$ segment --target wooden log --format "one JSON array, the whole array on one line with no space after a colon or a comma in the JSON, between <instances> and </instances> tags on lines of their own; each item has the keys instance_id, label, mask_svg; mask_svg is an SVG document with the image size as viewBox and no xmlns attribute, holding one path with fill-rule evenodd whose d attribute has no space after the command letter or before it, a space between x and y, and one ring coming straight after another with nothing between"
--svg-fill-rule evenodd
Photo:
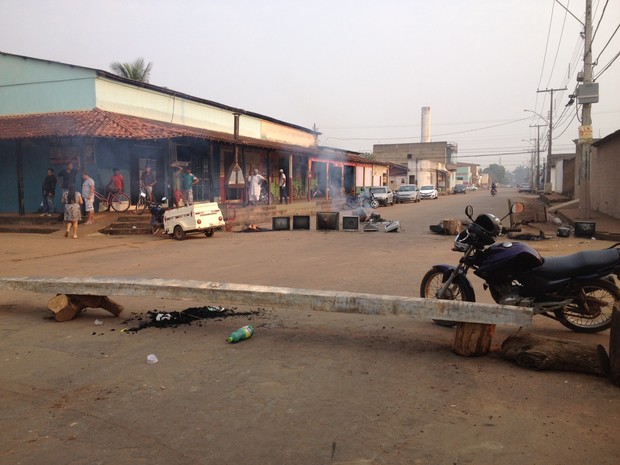
<instances>
[{"instance_id":1,"label":"wooden log","mask_svg":"<svg viewBox=\"0 0 620 465\"><path fill-rule=\"evenodd\" d=\"M620 386L620 305L616 302L613 307L612 313L611 324L609 350L609 372L611 380L615 385Z\"/></svg>"},{"instance_id":2,"label":"wooden log","mask_svg":"<svg viewBox=\"0 0 620 465\"><path fill-rule=\"evenodd\" d=\"M117 316L124 310L123 306L113 301L106 296L80 295L73 295L59 294L52 298L48 303L48 309L54 313L56 321L62 322L71 320L84 309L89 308L102 308Z\"/></svg>"},{"instance_id":3,"label":"wooden log","mask_svg":"<svg viewBox=\"0 0 620 465\"><path fill-rule=\"evenodd\" d=\"M83 308L101 308L111 313L115 316L117 316L124 310L123 306L113 301L106 296L80 295L69 295L70 299L78 304L83 306Z\"/></svg>"},{"instance_id":4,"label":"wooden log","mask_svg":"<svg viewBox=\"0 0 620 465\"><path fill-rule=\"evenodd\" d=\"M72 320L79 312L85 308L84 306L70 298L71 297L62 293L51 298L48 302L48 309L54 313L56 321L60 322Z\"/></svg>"},{"instance_id":5,"label":"wooden log","mask_svg":"<svg viewBox=\"0 0 620 465\"><path fill-rule=\"evenodd\" d=\"M574 371L603 376L607 376L609 372L609 359L605 348L601 345L585 343L577 341L560 339L529 334L509 336L502 344L500 353L502 357L514 361L520 366L536 370L551 370Z\"/></svg>"},{"instance_id":6,"label":"wooden log","mask_svg":"<svg viewBox=\"0 0 620 465\"><path fill-rule=\"evenodd\" d=\"M465 323L458 323L453 344L453 350L456 354L469 357L486 355L489 352L495 328L495 325L491 324Z\"/></svg>"},{"instance_id":7,"label":"wooden log","mask_svg":"<svg viewBox=\"0 0 620 465\"><path fill-rule=\"evenodd\" d=\"M444 229L447 233L451 235L455 235L461 232L462 228L462 225L460 220L454 219L443 219L442 221L442 225Z\"/></svg>"}]
</instances>

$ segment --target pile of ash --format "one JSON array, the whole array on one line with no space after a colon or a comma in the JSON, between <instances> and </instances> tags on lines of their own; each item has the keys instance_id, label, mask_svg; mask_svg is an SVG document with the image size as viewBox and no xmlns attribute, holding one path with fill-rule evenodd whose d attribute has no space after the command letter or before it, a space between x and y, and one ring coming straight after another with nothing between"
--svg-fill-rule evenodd
<instances>
[{"instance_id":1,"label":"pile of ash","mask_svg":"<svg viewBox=\"0 0 620 465\"><path fill-rule=\"evenodd\" d=\"M211 319L221 319L236 316L250 316L259 314L260 310L245 312L236 312L236 308L226 308L218 306L205 306L201 307L192 307L179 312L174 310L170 312L154 310L146 312L148 320L140 322L138 326L127 328L122 332L136 332L149 327L168 328L176 328L181 325L190 325L195 323L202 327L202 320ZM121 324L132 324L135 320L140 321L144 318L140 316L132 320L126 320Z\"/></svg>"}]
</instances>

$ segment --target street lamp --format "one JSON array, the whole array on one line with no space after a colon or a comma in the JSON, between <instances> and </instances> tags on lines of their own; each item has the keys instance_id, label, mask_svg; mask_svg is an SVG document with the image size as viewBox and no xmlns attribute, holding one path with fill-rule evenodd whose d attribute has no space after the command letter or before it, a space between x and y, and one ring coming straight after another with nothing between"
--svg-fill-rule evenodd
<instances>
[{"instance_id":1,"label":"street lamp","mask_svg":"<svg viewBox=\"0 0 620 465\"><path fill-rule=\"evenodd\" d=\"M552 124L550 120L548 121L541 115L537 112L532 110L524 109L524 112L530 112L536 115L546 123L549 127L548 134L549 132L548 143L548 148L547 167L551 159L552 143ZM536 184L536 188L539 189L540 175L540 136L539 131L540 127L544 127L546 125L533 125L529 127L537 127L537 163ZM545 178L546 181L546 175Z\"/></svg>"}]
</instances>

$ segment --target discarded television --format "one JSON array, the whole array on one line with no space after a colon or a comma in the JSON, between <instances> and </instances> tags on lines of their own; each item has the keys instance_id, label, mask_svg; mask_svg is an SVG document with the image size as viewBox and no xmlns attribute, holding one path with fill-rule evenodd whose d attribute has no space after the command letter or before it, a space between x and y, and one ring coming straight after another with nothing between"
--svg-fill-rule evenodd
<instances>
[{"instance_id":1,"label":"discarded television","mask_svg":"<svg viewBox=\"0 0 620 465\"><path fill-rule=\"evenodd\" d=\"M574 226L574 235L577 237L595 237L595 227L596 223L594 222L575 221Z\"/></svg>"},{"instance_id":2,"label":"discarded television","mask_svg":"<svg viewBox=\"0 0 620 465\"><path fill-rule=\"evenodd\" d=\"M339 230L339 212L316 212L316 230Z\"/></svg>"},{"instance_id":3,"label":"discarded television","mask_svg":"<svg viewBox=\"0 0 620 465\"><path fill-rule=\"evenodd\" d=\"M343 230L348 231L355 231L359 230L359 220L360 220L359 216L355 215L344 215L342 219L342 224Z\"/></svg>"},{"instance_id":4,"label":"discarded television","mask_svg":"<svg viewBox=\"0 0 620 465\"><path fill-rule=\"evenodd\" d=\"M310 228L310 216L308 215L294 215L293 218L293 229L296 230L309 230Z\"/></svg>"},{"instance_id":5,"label":"discarded television","mask_svg":"<svg viewBox=\"0 0 620 465\"><path fill-rule=\"evenodd\" d=\"M290 217L286 216L288 217L273 217L272 220L272 230L276 231L281 230L290 230L290 224L291 226Z\"/></svg>"}]
</instances>

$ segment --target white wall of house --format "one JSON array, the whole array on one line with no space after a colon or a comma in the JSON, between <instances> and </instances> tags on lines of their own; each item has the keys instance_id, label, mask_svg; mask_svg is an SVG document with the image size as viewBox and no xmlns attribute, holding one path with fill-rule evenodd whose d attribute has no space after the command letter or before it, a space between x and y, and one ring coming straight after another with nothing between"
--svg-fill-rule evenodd
<instances>
[{"instance_id":1,"label":"white wall of house","mask_svg":"<svg viewBox=\"0 0 620 465\"><path fill-rule=\"evenodd\" d=\"M552 185L552 192L562 193L563 191L564 164L564 160L558 160L555 165L555 166L551 168L550 178Z\"/></svg>"}]
</instances>

